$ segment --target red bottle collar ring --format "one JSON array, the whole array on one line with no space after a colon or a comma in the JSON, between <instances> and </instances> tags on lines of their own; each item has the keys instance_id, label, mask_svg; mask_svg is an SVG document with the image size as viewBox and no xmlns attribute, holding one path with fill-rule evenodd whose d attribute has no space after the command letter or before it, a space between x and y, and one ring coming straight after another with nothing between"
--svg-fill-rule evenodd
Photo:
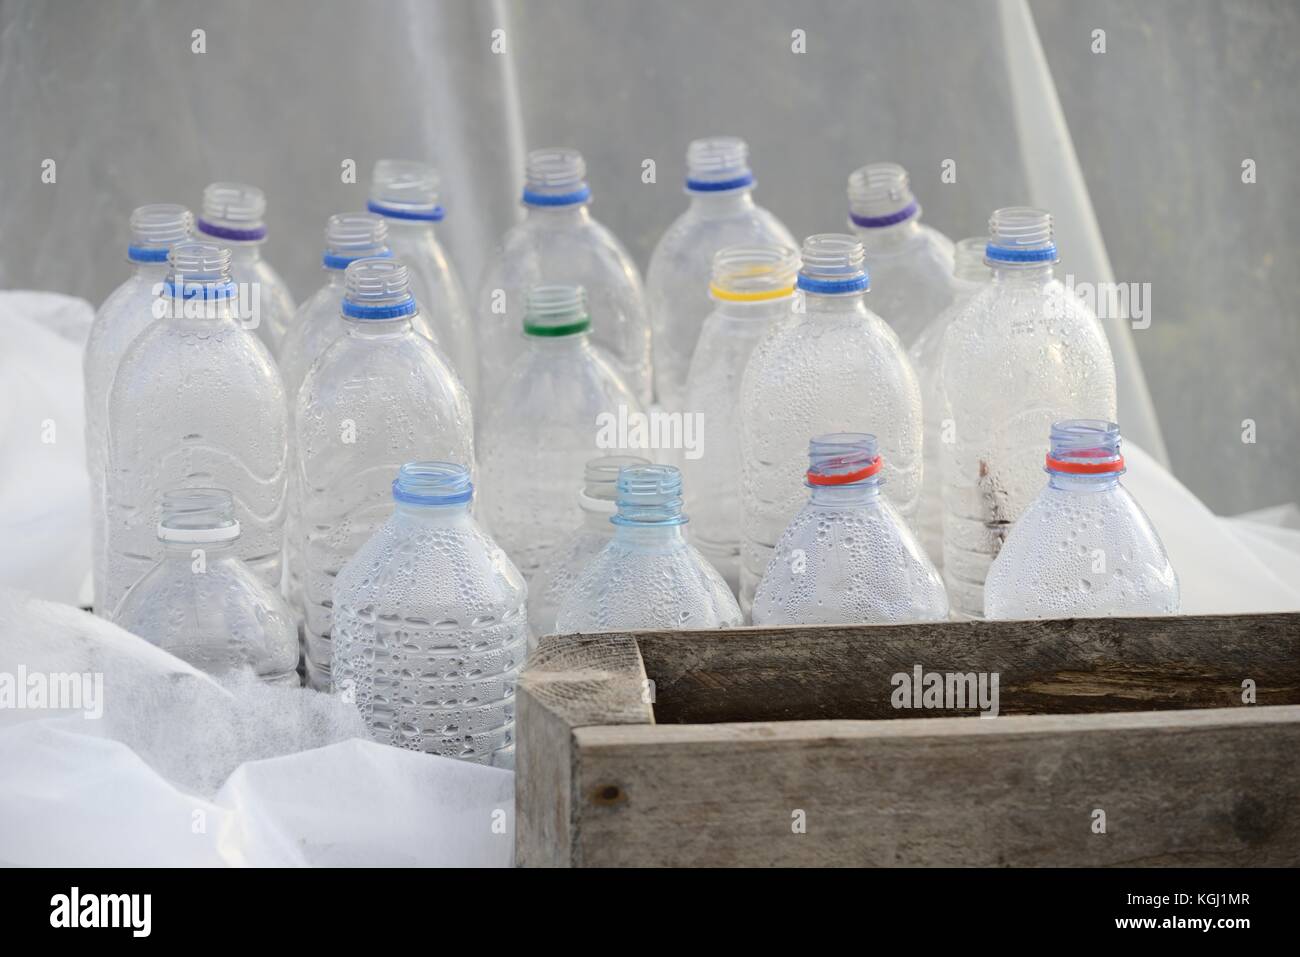
<instances>
[{"instance_id":1,"label":"red bottle collar ring","mask_svg":"<svg viewBox=\"0 0 1300 957\"><path fill-rule=\"evenodd\" d=\"M1101 462L1087 462L1067 461L1053 458L1050 454L1046 458L1046 468L1057 472L1089 475L1113 473L1119 473L1125 471L1124 458L1121 456Z\"/></svg>"},{"instance_id":2,"label":"red bottle collar ring","mask_svg":"<svg viewBox=\"0 0 1300 957\"><path fill-rule=\"evenodd\" d=\"M806 475L808 484L816 486L831 486L851 484L873 476L879 472L882 466L882 458L878 455L871 463L862 469L846 473L830 475L808 471Z\"/></svg>"}]
</instances>

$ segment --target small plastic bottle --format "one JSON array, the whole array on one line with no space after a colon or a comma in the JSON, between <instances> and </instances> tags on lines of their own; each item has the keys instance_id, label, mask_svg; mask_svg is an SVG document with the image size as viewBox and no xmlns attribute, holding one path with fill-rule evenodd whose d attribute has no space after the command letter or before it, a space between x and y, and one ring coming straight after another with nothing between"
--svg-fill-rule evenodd
<instances>
[{"instance_id":1,"label":"small plastic bottle","mask_svg":"<svg viewBox=\"0 0 1300 957\"><path fill-rule=\"evenodd\" d=\"M614 538L591 561L562 604L556 623L557 633L596 633L632 629L696 630L742 626L744 620L735 599L722 577L687 540L683 529L688 520L682 511L681 474L674 466L650 465L621 468L618 481L617 513L610 520L616 527Z\"/></svg>"},{"instance_id":2,"label":"small plastic bottle","mask_svg":"<svg viewBox=\"0 0 1300 957\"><path fill-rule=\"evenodd\" d=\"M241 532L230 491L210 488L171 489L162 496L157 534L163 557L127 592L112 617L119 626L212 675L250 667L259 678L274 684L298 685L299 645L295 617L279 591L267 584L237 556L237 545Z\"/></svg>"},{"instance_id":3,"label":"small plastic bottle","mask_svg":"<svg viewBox=\"0 0 1300 957\"><path fill-rule=\"evenodd\" d=\"M692 141L687 149L686 191L691 203L662 236L654 249L647 274L646 293L653 329L655 389L658 402L670 412L683 407L687 377L702 325L715 308L708 295L711 264L716 253L725 247L797 247L797 241L774 215L754 202L755 179L748 163L748 147L744 140L730 136L719 136Z\"/></svg>"},{"instance_id":4,"label":"small plastic bottle","mask_svg":"<svg viewBox=\"0 0 1300 957\"><path fill-rule=\"evenodd\" d=\"M1025 619L1178 614L1180 606L1179 582L1162 543L1144 511L1119 481L1126 469L1120 449L1120 429L1114 422L1070 419L1053 424L1046 464L1048 483L1015 524L989 570L984 590L985 618Z\"/></svg>"},{"instance_id":5,"label":"small plastic bottle","mask_svg":"<svg viewBox=\"0 0 1300 957\"><path fill-rule=\"evenodd\" d=\"M858 433L822 435L810 441L807 479L811 497L782 535L755 595L752 612L754 625L872 624L946 620L949 606L941 578L908 526L881 493L881 460L874 435Z\"/></svg>"},{"instance_id":6,"label":"small plastic bottle","mask_svg":"<svg viewBox=\"0 0 1300 957\"><path fill-rule=\"evenodd\" d=\"M203 194L201 213L195 222L200 236L231 251L231 280L236 288L236 318L247 328L253 329L266 345L273 357L278 357L281 344L296 311L294 299L287 286L270 264L261 256L261 247L267 238L265 194L259 188L239 183L217 182L206 187Z\"/></svg>"},{"instance_id":7,"label":"small plastic bottle","mask_svg":"<svg viewBox=\"0 0 1300 957\"><path fill-rule=\"evenodd\" d=\"M528 641L526 587L516 567L469 513L473 490L468 468L447 462L413 462L403 465L392 484L393 512L340 570L332 590L334 611L333 688L351 696L376 741L396 746L506 768L514 767L515 681L525 658Z\"/></svg>"}]
</instances>

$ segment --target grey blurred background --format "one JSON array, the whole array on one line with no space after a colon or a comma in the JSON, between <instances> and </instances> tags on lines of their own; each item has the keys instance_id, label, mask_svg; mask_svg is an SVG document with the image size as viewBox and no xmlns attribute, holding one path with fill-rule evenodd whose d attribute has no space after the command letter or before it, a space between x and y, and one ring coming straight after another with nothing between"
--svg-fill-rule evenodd
<instances>
[{"instance_id":1,"label":"grey blurred background","mask_svg":"<svg viewBox=\"0 0 1300 957\"><path fill-rule=\"evenodd\" d=\"M1300 142L1300 5L1293 0L1093 0L928 0L920 3L744 0L647 3L636 0L448 0L444 2L257 0L0 0L0 287L60 290L99 302L124 276L125 223L131 208L146 202L197 202L203 186L215 178L247 181L267 189L271 232L265 251L301 299L318 286L321 233L328 213L363 208L370 166L384 156L430 158L442 168L448 220L440 228L468 286L474 288L484 253L517 214L522 155L527 147L572 144L587 155L596 216L616 231L644 268L658 235L686 205L681 186L687 140L714 132L748 139L761 202L778 213L797 235L844 228L846 176L865 161L892 159L908 166L927 221L956 238L981 232L993 207L1026 202L1050 205L1058 217L1064 274L1151 284L1152 323L1141 331L1108 324L1121 372L1121 424L1158 455L1162 440L1175 474L1215 510L1225 515L1300 499L1300 331L1300 184L1294 161ZM56 160L57 182L41 183L41 163ZM641 182L643 160L656 160L657 182ZM1256 163L1258 183L1243 185L1241 163ZM941 163L955 161L957 182L940 182ZM355 186L340 181L347 159L358 166ZM1257 443L1242 443L1244 419L1256 423ZM794 30L804 30L806 53L791 52ZM195 29L205 30L206 53L192 52ZM1057 95L1069 136L1051 113ZM1096 29L1105 31L1105 53L1094 52ZM1028 9L1050 77L1039 63Z\"/></svg>"}]
</instances>

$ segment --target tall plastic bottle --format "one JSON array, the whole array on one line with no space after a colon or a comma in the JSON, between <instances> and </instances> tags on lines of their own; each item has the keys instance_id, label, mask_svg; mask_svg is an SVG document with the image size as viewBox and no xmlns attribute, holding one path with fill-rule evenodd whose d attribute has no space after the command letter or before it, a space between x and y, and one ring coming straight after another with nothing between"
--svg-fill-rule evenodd
<instances>
[{"instance_id":1,"label":"tall plastic bottle","mask_svg":"<svg viewBox=\"0 0 1300 957\"><path fill-rule=\"evenodd\" d=\"M651 394L651 333L640 276L634 262L615 236L589 214L590 192L583 156L573 149L547 148L528 153L523 201L527 213L522 221L509 230L490 258L480 285L476 321L481 384L486 396L497 394L514 359L525 349L519 331L526 309L527 290L535 285L559 283L584 286L593 317L591 340L630 386L642 404L649 405Z\"/></svg>"},{"instance_id":2,"label":"tall plastic bottle","mask_svg":"<svg viewBox=\"0 0 1300 957\"><path fill-rule=\"evenodd\" d=\"M897 163L871 163L850 174L848 185L851 222L864 247L866 267L871 278L873 309L897 332L905 347L910 347L926 326L952 302L953 244L947 237L921 222L921 209L910 189L908 172Z\"/></svg>"},{"instance_id":3,"label":"tall plastic bottle","mask_svg":"<svg viewBox=\"0 0 1300 957\"><path fill-rule=\"evenodd\" d=\"M408 267L413 292L421 310L422 323L444 351L473 401L477 395L478 363L469 303L459 278L437 237L436 228L446 217L440 202L441 182L437 171L431 164L417 161L385 159L377 162L372 173L368 210L385 218L388 228L388 244L395 257Z\"/></svg>"},{"instance_id":4,"label":"tall plastic bottle","mask_svg":"<svg viewBox=\"0 0 1300 957\"><path fill-rule=\"evenodd\" d=\"M381 743L506 768L514 764L515 682L527 650L526 587L518 570L469 513L473 489L466 466L443 462L413 462L403 465L392 485L393 511L338 573L333 589L336 637L333 650L334 688L351 694L374 739Z\"/></svg>"},{"instance_id":5,"label":"tall plastic bottle","mask_svg":"<svg viewBox=\"0 0 1300 957\"><path fill-rule=\"evenodd\" d=\"M164 490L216 486L230 491L242 532L233 549L270 587L280 587L286 496L288 408L279 372L264 344L235 317L235 288L230 278L230 251L207 242L184 242L171 247L170 270L155 309L162 315L134 340L119 364L110 392L107 484L108 556L104 608L116 608L121 596L163 556L156 532Z\"/></svg>"},{"instance_id":6,"label":"tall plastic bottle","mask_svg":"<svg viewBox=\"0 0 1300 957\"><path fill-rule=\"evenodd\" d=\"M1180 609L1179 581L1163 545L1146 514L1119 481L1125 470L1118 425L1111 422L1069 419L1053 425L1045 468L1049 481L1014 526L988 572L984 595L987 618L1020 619L1159 615L1175 615Z\"/></svg>"},{"instance_id":7,"label":"tall plastic bottle","mask_svg":"<svg viewBox=\"0 0 1300 957\"><path fill-rule=\"evenodd\" d=\"M113 610L104 606L107 577L107 506L105 502L108 404L110 388L119 363L132 341L156 319L153 306L169 269L167 256L171 246L189 239L194 217L184 206L170 204L138 206L130 216L130 240L126 251L132 274L105 299L91 325L83 358L86 458L91 487L92 555L95 611L107 617Z\"/></svg>"},{"instance_id":8,"label":"tall plastic bottle","mask_svg":"<svg viewBox=\"0 0 1300 957\"><path fill-rule=\"evenodd\" d=\"M361 259L347 266L341 312L347 328L309 369L295 401L294 519L291 564L302 576L306 671L309 684L319 690L329 686L332 623L331 588L340 569L391 513L391 476L406 462L428 455L474 467L473 424L468 396L440 352L411 326L418 307L410 289L407 268L394 259Z\"/></svg>"},{"instance_id":9,"label":"tall plastic bottle","mask_svg":"<svg viewBox=\"0 0 1300 957\"><path fill-rule=\"evenodd\" d=\"M628 629L696 630L735 627L744 623L735 599L722 577L686 539L684 526L688 520L682 511L681 473L673 466L648 465L624 467L619 474L614 538L590 562L560 608L555 629L560 633L597 633Z\"/></svg>"},{"instance_id":10,"label":"tall plastic bottle","mask_svg":"<svg viewBox=\"0 0 1300 957\"><path fill-rule=\"evenodd\" d=\"M526 345L495 394L482 431L482 518L528 581L549 561L552 551L567 537L579 518L572 500L572 483L592 456L621 448L616 424L643 413L639 401L615 370L592 348L589 330L592 324L582 286L568 284L536 286L528 292L523 327Z\"/></svg>"},{"instance_id":11,"label":"tall plastic bottle","mask_svg":"<svg viewBox=\"0 0 1300 957\"><path fill-rule=\"evenodd\" d=\"M861 243L849 235L821 234L805 240L797 285L802 294L790 318L771 324L751 356L743 377L741 406L742 476L741 606L747 611L779 537L805 503L804 483L808 437L825 433L874 430L884 462L885 495L910 524L914 519L922 480L922 415L919 383L895 333L865 303L868 281Z\"/></svg>"},{"instance_id":12,"label":"tall plastic bottle","mask_svg":"<svg viewBox=\"0 0 1300 957\"><path fill-rule=\"evenodd\" d=\"M940 442L943 479L944 576L953 612L974 618L983 615L985 577L1009 530L1039 492L1043 437L1055 422L1070 416L1115 421L1116 381L1112 357L1103 328L1091 310L1052 276L1057 256L1050 213L1022 206L996 210L991 219L986 258L993 271L992 281L967 302L948 327L943 342L940 375L953 442Z\"/></svg>"},{"instance_id":13,"label":"tall plastic bottle","mask_svg":"<svg viewBox=\"0 0 1300 957\"><path fill-rule=\"evenodd\" d=\"M708 294L712 259L721 248L734 246L797 247L797 241L774 215L754 202L755 179L748 163L748 146L738 137L720 136L694 141L688 146L686 191L691 203L666 231L654 249L647 272L646 293L653 330L655 390L659 403L669 411L680 409L685 398L687 376L704 320L715 310Z\"/></svg>"},{"instance_id":14,"label":"tall plastic bottle","mask_svg":"<svg viewBox=\"0 0 1300 957\"><path fill-rule=\"evenodd\" d=\"M921 500L915 525L919 536L931 560L938 568L942 568L943 536L942 474L940 456L940 445L945 434L944 421L947 414L940 381L939 371L944 335L948 326L968 301L991 277L991 270L984 260L987 236L962 239L955 246L954 272L951 282L953 303L929 323L909 350L909 356L921 385L924 418L923 477Z\"/></svg>"},{"instance_id":15,"label":"tall plastic bottle","mask_svg":"<svg viewBox=\"0 0 1300 957\"><path fill-rule=\"evenodd\" d=\"M261 256L261 247L267 236L265 194L256 187L232 182L216 182L207 186L203 192L201 212L196 222L199 237L228 249L231 254L231 278L237 289L236 316L248 328L254 329L274 357L278 357L281 343L288 330L296 309L293 297L287 286L270 264Z\"/></svg>"},{"instance_id":16,"label":"tall plastic bottle","mask_svg":"<svg viewBox=\"0 0 1300 957\"><path fill-rule=\"evenodd\" d=\"M632 455L605 455L587 461L578 500L581 516L579 526L554 549L549 559L534 578L529 593L529 617L532 633L536 637L554 633L557 614L564 600L592 559L613 538L615 526L610 521L616 510L615 502L618 473L625 466L650 464L646 459Z\"/></svg>"},{"instance_id":17,"label":"tall plastic bottle","mask_svg":"<svg viewBox=\"0 0 1300 957\"><path fill-rule=\"evenodd\" d=\"M940 575L907 525L881 493L881 460L874 435L849 433L818 436L810 441L807 483L812 495L781 536L753 600L754 625L871 624L946 620L949 607Z\"/></svg>"},{"instance_id":18,"label":"tall plastic bottle","mask_svg":"<svg viewBox=\"0 0 1300 957\"><path fill-rule=\"evenodd\" d=\"M736 592L739 588L742 521L741 498L741 381L752 351L772 323L784 320L791 314L800 259L796 249L777 246L738 246L722 249L713 258L710 292L715 308L704 321L686 382L684 414L698 418L699 448L685 451L681 463L692 542Z\"/></svg>"},{"instance_id":19,"label":"tall plastic bottle","mask_svg":"<svg viewBox=\"0 0 1300 957\"><path fill-rule=\"evenodd\" d=\"M236 556L241 531L230 492L223 489L185 488L163 493L157 535L163 550L161 561L132 586L115 611L112 619L125 629L202 670L216 674L247 668L267 682L297 686L299 647L295 616L283 597Z\"/></svg>"}]
</instances>

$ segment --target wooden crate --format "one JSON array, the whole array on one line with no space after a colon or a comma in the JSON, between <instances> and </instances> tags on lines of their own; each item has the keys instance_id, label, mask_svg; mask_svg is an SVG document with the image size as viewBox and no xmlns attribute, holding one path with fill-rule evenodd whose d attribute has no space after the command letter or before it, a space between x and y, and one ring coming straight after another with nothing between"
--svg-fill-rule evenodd
<instances>
[{"instance_id":1,"label":"wooden crate","mask_svg":"<svg viewBox=\"0 0 1300 957\"><path fill-rule=\"evenodd\" d=\"M1294 865L1300 863L1300 613L1270 615L968 623L562 636L544 639L518 687L517 860L522 865ZM919 665L927 672L999 674L1000 717L981 719L975 712L896 710L894 677ZM1242 702L1253 683L1255 704Z\"/></svg>"}]
</instances>

